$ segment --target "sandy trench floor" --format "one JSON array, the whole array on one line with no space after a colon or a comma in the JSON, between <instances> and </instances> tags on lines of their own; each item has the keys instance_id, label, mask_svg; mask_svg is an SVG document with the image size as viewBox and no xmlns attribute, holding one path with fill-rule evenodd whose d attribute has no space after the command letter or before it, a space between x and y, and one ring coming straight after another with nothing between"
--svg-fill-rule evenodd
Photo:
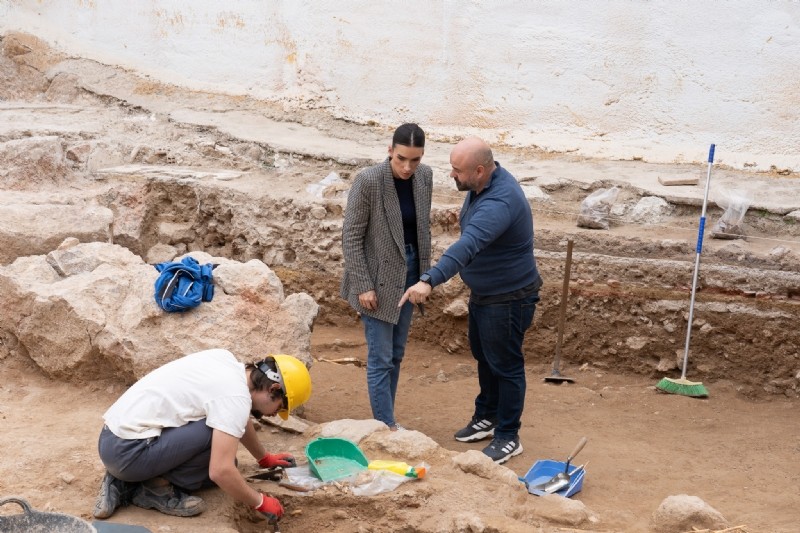
<instances>
[{"instance_id":1,"label":"sandy trench floor","mask_svg":"<svg viewBox=\"0 0 800 533\"><path fill-rule=\"evenodd\" d=\"M528 365L528 390L521 437L525 451L505 465L522 476L537 459L564 460L582 435L590 439L579 460L588 465L583 490L574 496L602 518L599 531L647 531L650 516L667 495L695 494L722 513L732 525L746 525L749 532L786 533L797 531L800 497L796 487L800 472L797 400L779 398L760 402L739 397L731 383L707 384L711 398L703 400L658 393L651 379L571 366L565 361L561 373L576 380L576 384L550 385L541 380L552 371L548 365ZM124 389L122 382L68 384L46 378L29 362L7 358L0 362L4 378L0 386L0 494L24 496L35 509L63 512L88 519L103 470L95 449L103 411ZM408 428L419 430L449 450L480 449L485 443L462 444L451 436L470 416L478 382L471 357L451 354L412 338L404 362L396 409L398 420ZM319 361L312 368L314 392L304 415L311 423L346 418L370 418L364 367ZM203 491L211 510L197 519L172 518L133 507L121 509L112 520L147 527L155 531L216 531L238 519L240 531L261 531L264 525L243 523L229 500L218 490ZM316 508L312 500L287 497L295 514L281 521L281 531L368 531L356 515L347 519L327 505ZM348 327L318 326L313 335L312 353L318 358L367 357L361 330L355 325ZM262 438L267 444L302 455L304 437L266 428ZM250 460L243 450L239 463L246 466Z\"/></svg>"}]
</instances>

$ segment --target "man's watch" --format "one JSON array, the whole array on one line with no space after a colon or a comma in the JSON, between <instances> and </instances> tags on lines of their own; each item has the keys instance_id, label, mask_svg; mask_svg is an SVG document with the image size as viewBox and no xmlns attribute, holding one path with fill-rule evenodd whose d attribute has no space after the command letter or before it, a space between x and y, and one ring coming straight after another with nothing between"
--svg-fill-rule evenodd
<instances>
[{"instance_id":1,"label":"man's watch","mask_svg":"<svg viewBox=\"0 0 800 533\"><path fill-rule=\"evenodd\" d=\"M431 277L428 273L424 273L420 275L419 280L421 282L427 283L427 284L432 286L431 281Z\"/></svg>"}]
</instances>

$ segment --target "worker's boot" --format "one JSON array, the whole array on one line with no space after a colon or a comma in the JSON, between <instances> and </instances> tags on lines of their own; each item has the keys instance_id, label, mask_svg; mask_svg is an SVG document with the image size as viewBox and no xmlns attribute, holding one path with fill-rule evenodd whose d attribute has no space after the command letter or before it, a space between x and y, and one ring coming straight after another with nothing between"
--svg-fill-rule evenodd
<instances>
[{"instance_id":1,"label":"worker's boot","mask_svg":"<svg viewBox=\"0 0 800 533\"><path fill-rule=\"evenodd\" d=\"M168 515L186 517L198 515L206 509L206 504L201 498L189 495L162 478L156 478L142 483L140 488L133 497L132 504L145 509L154 509Z\"/></svg>"},{"instance_id":2,"label":"worker's boot","mask_svg":"<svg viewBox=\"0 0 800 533\"><path fill-rule=\"evenodd\" d=\"M119 506L130 504L130 499L138 484L128 483L118 479L106 472L101 483L101 487L94 507L93 514L94 518L104 519L109 518Z\"/></svg>"}]
</instances>

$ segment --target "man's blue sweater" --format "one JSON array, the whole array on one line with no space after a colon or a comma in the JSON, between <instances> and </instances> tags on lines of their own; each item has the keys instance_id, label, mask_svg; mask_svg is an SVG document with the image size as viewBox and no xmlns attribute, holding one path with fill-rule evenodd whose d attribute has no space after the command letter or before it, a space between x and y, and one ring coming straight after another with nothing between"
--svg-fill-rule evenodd
<instances>
[{"instance_id":1,"label":"man's blue sweater","mask_svg":"<svg viewBox=\"0 0 800 533\"><path fill-rule=\"evenodd\" d=\"M473 190L468 193L460 214L461 237L449 247L435 266L428 271L432 287L443 283L458 273L475 296L491 296L508 293L530 285L537 279L538 273L533 251L533 223L530 205L516 179L498 164L485 188L477 195Z\"/></svg>"}]
</instances>

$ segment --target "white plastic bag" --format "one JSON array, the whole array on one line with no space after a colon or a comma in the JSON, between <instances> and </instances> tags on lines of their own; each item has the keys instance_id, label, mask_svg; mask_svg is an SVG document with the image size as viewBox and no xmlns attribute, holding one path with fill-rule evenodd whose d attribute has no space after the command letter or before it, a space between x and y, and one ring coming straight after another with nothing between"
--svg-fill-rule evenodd
<instances>
[{"instance_id":1,"label":"white plastic bag","mask_svg":"<svg viewBox=\"0 0 800 533\"><path fill-rule=\"evenodd\" d=\"M615 186L608 189L602 188L595 191L585 198L581 204L580 213L577 220L577 226L592 229L609 229L608 216L619 192L619 188Z\"/></svg>"},{"instance_id":2,"label":"white plastic bag","mask_svg":"<svg viewBox=\"0 0 800 533\"><path fill-rule=\"evenodd\" d=\"M345 487L352 494L358 496L372 496L394 490L403 483L415 480L415 478L397 474L387 470L365 470L353 475L333 481L323 482L311 472L308 465L284 469L285 479L280 483L287 487L305 493L309 493L325 486L335 484L341 487ZM423 462L415 468L425 468L427 472L430 468L428 464Z\"/></svg>"},{"instance_id":3,"label":"white plastic bag","mask_svg":"<svg viewBox=\"0 0 800 533\"><path fill-rule=\"evenodd\" d=\"M357 496L372 496L394 490L400 485L413 479L387 470L369 470L361 476L352 487L351 492Z\"/></svg>"},{"instance_id":4,"label":"white plastic bag","mask_svg":"<svg viewBox=\"0 0 800 533\"><path fill-rule=\"evenodd\" d=\"M316 490L326 484L313 474L311 473L310 468L306 465L294 467L284 469L285 480L281 481L295 490L310 491Z\"/></svg>"},{"instance_id":5,"label":"white plastic bag","mask_svg":"<svg viewBox=\"0 0 800 533\"><path fill-rule=\"evenodd\" d=\"M752 200L744 192L736 190L728 190L722 189L715 201L718 206L725 210L721 217L714 225L711 231L711 237L718 239L739 239L745 237L742 222Z\"/></svg>"}]
</instances>

